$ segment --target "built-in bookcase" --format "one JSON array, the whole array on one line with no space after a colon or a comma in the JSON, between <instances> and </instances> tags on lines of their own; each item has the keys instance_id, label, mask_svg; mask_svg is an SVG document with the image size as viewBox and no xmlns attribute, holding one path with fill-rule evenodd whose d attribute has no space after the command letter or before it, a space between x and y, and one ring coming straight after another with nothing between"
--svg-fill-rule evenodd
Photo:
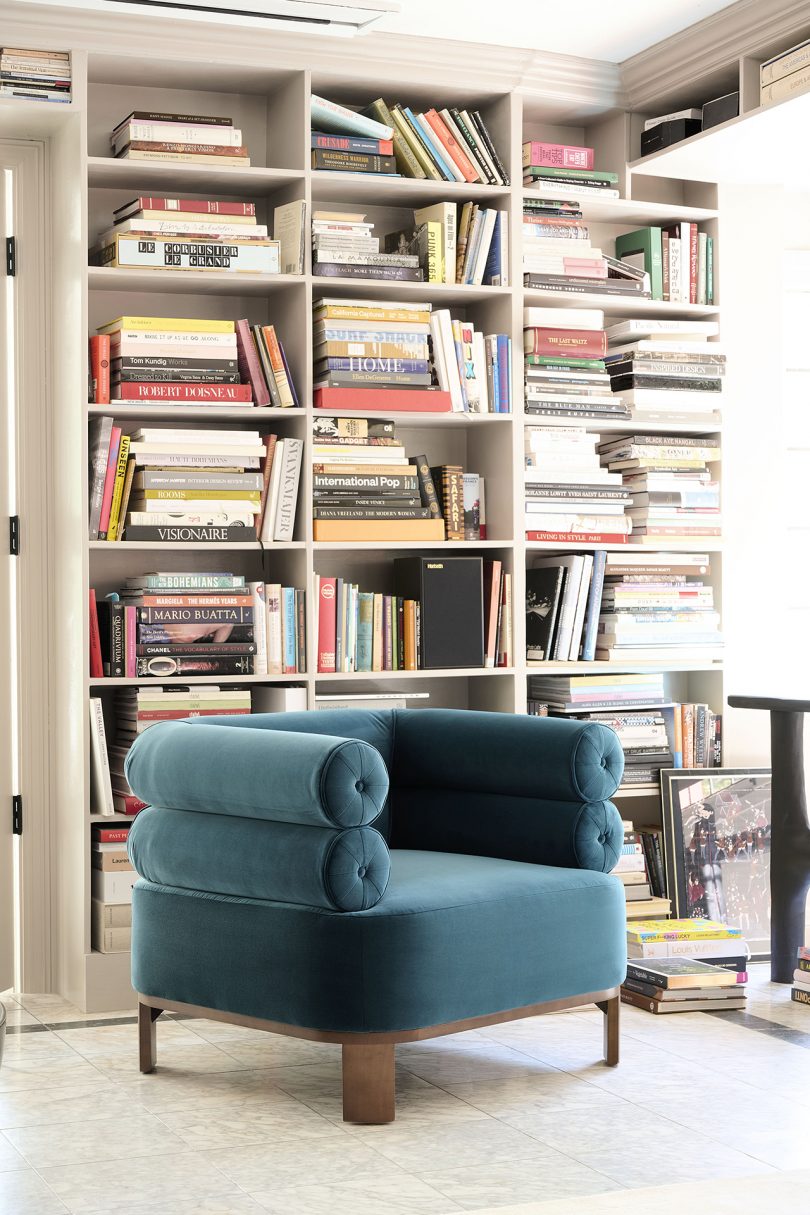
<instances>
[{"instance_id":1,"label":"built-in bookcase","mask_svg":"<svg viewBox=\"0 0 810 1215\"><path fill-rule=\"evenodd\" d=\"M60 192L69 198L58 245L56 280L68 304L53 346L64 373L51 432L58 458L53 485L58 516L54 533L55 627L71 648L54 675L54 712L70 728L55 744L55 805L58 903L57 986L75 1002L94 1011L131 1005L128 955L97 955L90 948L89 695L101 695L113 740L112 698L117 687L135 680L89 680L87 590L114 591L129 576L155 569L228 570L311 590L313 573L350 578L368 590L391 591L394 557L410 551L475 553L500 560L513 577L514 657L508 668L325 675L316 674L314 599L307 594L307 674L286 677L258 676L204 681L302 685L311 708L318 693L414 690L430 692L429 705L525 713L527 692L524 615L525 569L535 555L584 546L525 544L523 526L522 320L524 303L600 307L617 318L641 315L715 317L720 308L523 291L520 239L523 200L521 146L524 139L551 137L595 146L597 167L619 172L623 198L586 201L582 208L597 242L609 249L615 235L645 224L690 219L716 234L713 187L634 174L628 167L635 116L589 116L587 105L562 100L553 106L513 93L446 87L431 78L430 65L412 79L368 78L161 58L158 43L149 62L125 54L74 53L74 101L52 117L21 108L40 129L49 127ZM230 424L310 440L312 429L312 301L322 295L356 298L427 300L487 332L508 333L513 343L513 413L509 415L398 415L396 423L409 455L427 453L432 464L457 463L486 477L487 542L457 544L314 544L312 539L310 470L305 451L294 540L290 544L164 545L87 543L87 419L97 413L112 414L126 430L150 420L183 425ZM312 276L308 250L302 276L239 275L87 268L87 249L109 225L113 209L139 193L168 193L255 200L258 220L272 225L273 207L298 199L309 206L363 210L382 233L407 224L413 208L447 199L479 201L509 213L509 286L498 287L318 279ZM87 406L85 344L96 326L124 313L241 319L275 325L287 351L301 406L300 410ZM363 105L377 98L480 108L510 176L509 188L311 171L309 164L309 93ZM252 167L235 169L116 161L109 155L108 132L133 109L228 115L244 130ZM693 670L676 663L667 673L667 689L673 700L706 702L723 711L722 669ZM597 672L605 663L543 663L543 672ZM588 429L627 431L632 424L588 424ZM712 578L720 596L720 554L713 557ZM610 663L610 671L634 669Z\"/></svg>"}]
</instances>

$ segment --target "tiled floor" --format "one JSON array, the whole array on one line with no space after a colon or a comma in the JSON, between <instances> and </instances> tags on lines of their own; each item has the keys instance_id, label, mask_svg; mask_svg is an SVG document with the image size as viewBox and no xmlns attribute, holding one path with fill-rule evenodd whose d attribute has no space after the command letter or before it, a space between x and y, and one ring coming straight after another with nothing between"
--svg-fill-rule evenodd
<instances>
[{"instance_id":1,"label":"tiled floor","mask_svg":"<svg viewBox=\"0 0 810 1215\"><path fill-rule=\"evenodd\" d=\"M398 1122L385 1128L342 1125L338 1048L286 1039L212 1022L161 1018L158 1027L159 1070L147 1077L138 1075L135 1027L127 1013L89 1020L55 996L3 996L10 1013L5 1059L0 1072L0 1214L5 1215L268 1215L445 1215L462 1210L503 1215L595 1215L653 1210L664 1215L694 1207L745 1215L810 1209L810 1170L798 1173L810 1158L810 1009L789 1002L789 989L767 983L767 968L757 967L746 1014L684 1014L663 1018L623 1008L622 1063L615 1071L600 1064L601 1014L595 1009L538 1018L398 1049Z\"/></svg>"}]
</instances>

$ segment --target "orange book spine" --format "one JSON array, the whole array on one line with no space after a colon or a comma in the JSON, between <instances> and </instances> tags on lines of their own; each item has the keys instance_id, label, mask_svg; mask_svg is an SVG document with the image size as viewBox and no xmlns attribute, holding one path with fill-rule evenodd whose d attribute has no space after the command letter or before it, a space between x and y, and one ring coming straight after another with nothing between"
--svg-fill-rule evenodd
<instances>
[{"instance_id":1,"label":"orange book spine","mask_svg":"<svg viewBox=\"0 0 810 1215\"><path fill-rule=\"evenodd\" d=\"M424 116L439 141L467 182L478 182L479 174L465 153L441 116L434 108L425 112Z\"/></svg>"},{"instance_id":2,"label":"orange book spine","mask_svg":"<svg viewBox=\"0 0 810 1215\"><path fill-rule=\"evenodd\" d=\"M108 404L110 400L110 334L102 334L90 337L89 342L90 370L91 381L90 388L90 401L95 404Z\"/></svg>"}]
</instances>

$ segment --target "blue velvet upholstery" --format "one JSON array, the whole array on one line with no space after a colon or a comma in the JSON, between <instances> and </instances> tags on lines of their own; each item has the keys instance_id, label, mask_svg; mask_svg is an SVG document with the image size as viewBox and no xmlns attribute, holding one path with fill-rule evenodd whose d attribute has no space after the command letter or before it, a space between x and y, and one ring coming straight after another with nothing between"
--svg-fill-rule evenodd
<instances>
[{"instance_id":1,"label":"blue velvet upholstery","mask_svg":"<svg viewBox=\"0 0 810 1215\"><path fill-rule=\"evenodd\" d=\"M614 733L595 723L446 710L336 711L230 717L154 725L131 749L128 773L135 794L155 805L137 819L130 834L132 858L140 875L133 901L133 985L143 994L309 1028L340 1032L405 1031L609 989L621 983L625 970L625 902L621 883L608 876L621 848L622 824L610 798L622 776L622 752ZM387 887L388 848L369 824L386 802L386 766L391 776L390 795L377 825L392 845Z\"/></svg>"}]
</instances>

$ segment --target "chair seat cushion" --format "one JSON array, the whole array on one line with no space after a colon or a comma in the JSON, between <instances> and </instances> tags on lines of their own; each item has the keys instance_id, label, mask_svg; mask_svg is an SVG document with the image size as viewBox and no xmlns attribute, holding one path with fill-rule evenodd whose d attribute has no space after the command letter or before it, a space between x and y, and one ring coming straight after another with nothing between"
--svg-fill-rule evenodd
<instances>
[{"instance_id":1,"label":"chair seat cushion","mask_svg":"<svg viewBox=\"0 0 810 1215\"><path fill-rule=\"evenodd\" d=\"M448 853L393 850L389 886L383 899L370 910L343 914L286 904L202 894L139 881L133 895L133 987L143 994L309 1028L339 1032L386 1032L422 1028L611 988L625 979L625 901L621 884L608 874Z\"/></svg>"}]
</instances>

